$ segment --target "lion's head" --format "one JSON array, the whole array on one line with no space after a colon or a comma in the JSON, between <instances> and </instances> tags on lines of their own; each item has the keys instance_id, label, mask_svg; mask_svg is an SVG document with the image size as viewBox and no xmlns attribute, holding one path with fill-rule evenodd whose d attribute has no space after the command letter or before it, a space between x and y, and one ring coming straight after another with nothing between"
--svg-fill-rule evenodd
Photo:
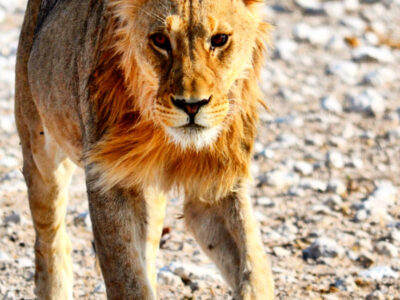
<instances>
[{"instance_id":1,"label":"lion's head","mask_svg":"<svg viewBox=\"0 0 400 300\"><path fill-rule=\"evenodd\" d=\"M170 177L169 181L179 181L178 177L193 178L187 172L195 172L205 180L219 170L209 162L218 159L222 170L232 173L232 179L240 172L242 177L246 176L255 132L254 128L257 118L257 107L260 102L257 79L262 62L265 37L268 28L267 24L262 22L257 12L257 6L262 0L109 0L109 24L104 41L104 51L98 67L94 73L95 103L99 121L104 128L104 136L93 152L92 161L109 161L108 169L102 168L107 174L108 182L128 181L137 183L144 177L153 178L156 169ZM142 176L126 169L126 165L144 170Z\"/></svg>"},{"instance_id":2,"label":"lion's head","mask_svg":"<svg viewBox=\"0 0 400 300\"><path fill-rule=\"evenodd\" d=\"M260 21L253 6L256 1L230 0L145 0L139 1L120 0L112 2L112 6L121 26L118 31L120 40L115 44L122 55L122 66L128 74L134 61L140 69L140 75L144 77L156 96L143 101L141 110L149 112L149 116L163 127L172 141L184 147L192 146L200 148L215 141L224 123L238 101L233 90L238 79L247 77L250 69L253 68L252 60L259 33Z\"/></svg>"}]
</instances>

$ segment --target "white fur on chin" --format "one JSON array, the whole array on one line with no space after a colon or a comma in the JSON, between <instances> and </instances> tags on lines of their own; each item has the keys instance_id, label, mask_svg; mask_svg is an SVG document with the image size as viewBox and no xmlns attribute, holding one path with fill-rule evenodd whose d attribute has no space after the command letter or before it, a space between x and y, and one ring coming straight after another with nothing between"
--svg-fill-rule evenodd
<instances>
[{"instance_id":1,"label":"white fur on chin","mask_svg":"<svg viewBox=\"0 0 400 300\"><path fill-rule=\"evenodd\" d=\"M178 127L179 128L173 127L165 127L166 131L172 142L180 146L184 149L192 148L198 151L205 147L210 145L216 141L221 130L221 126L216 126L211 128L197 129L186 128Z\"/></svg>"}]
</instances>

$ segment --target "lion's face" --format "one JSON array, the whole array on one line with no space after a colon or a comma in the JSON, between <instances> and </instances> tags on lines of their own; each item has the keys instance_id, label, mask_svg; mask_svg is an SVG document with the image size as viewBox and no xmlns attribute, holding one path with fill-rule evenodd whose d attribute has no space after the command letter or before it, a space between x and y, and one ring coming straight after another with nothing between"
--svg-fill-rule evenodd
<instances>
[{"instance_id":1,"label":"lion's face","mask_svg":"<svg viewBox=\"0 0 400 300\"><path fill-rule=\"evenodd\" d=\"M155 122L162 125L170 138L176 143L184 147L194 147L198 149L214 142L231 113L235 113L235 106L240 106L241 99L236 99L232 92L238 79L246 76L246 70L252 66L252 55L258 27L258 20L242 0L160 0L132 1L136 4L129 5L133 20L131 36L136 47L133 55L139 66L143 77L153 82L156 96L147 103Z\"/></svg>"}]
</instances>

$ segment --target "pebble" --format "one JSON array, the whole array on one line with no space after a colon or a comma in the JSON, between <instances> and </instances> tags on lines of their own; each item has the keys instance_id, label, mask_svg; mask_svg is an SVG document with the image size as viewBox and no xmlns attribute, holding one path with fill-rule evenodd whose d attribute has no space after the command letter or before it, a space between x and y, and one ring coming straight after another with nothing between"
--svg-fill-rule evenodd
<instances>
[{"instance_id":1,"label":"pebble","mask_svg":"<svg viewBox=\"0 0 400 300\"><path fill-rule=\"evenodd\" d=\"M320 192L325 192L327 188L327 184L324 181L316 179L310 178L302 178L297 186L303 189L309 189Z\"/></svg>"},{"instance_id":2,"label":"pebble","mask_svg":"<svg viewBox=\"0 0 400 300\"><path fill-rule=\"evenodd\" d=\"M97 284L93 290L93 293L105 293L106 291L105 285L104 283L101 283Z\"/></svg>"},{"instance_id":3,"label":"pebble","mask_svg":"<svg viewBox=\"0 0 400 300\"><path fill-rule=\"evenodd\" d=\"M0 159L0 167L7 168L7 169L16 168L20 163L18 159L14 157L10 156L7 156Z\"/></svg>"},{"instance_id":4,"label":"pebble","mask_svg":"<svg viewBox=\"0 0 400 300\"><path fill-rule=\"evenodd\" d=\"M340 23L351 30L352 30L352 32L358 35L361 35L365 30L367 25L366 24L361 18L357 17L350 16L346 16L346 17L341 18Z\"/></svg>"},{"instance_id":5,"label":"pebble","mask_svg":"<svg viewBox=\"0 0 400 300\"><path fill-rule=\"evenodd\" d=\"M342 278L336 278L334 285L337 288L343 291L353 291L356 286L356 285L353 278L350 276L345 276Z\"/></svg>"},{"instance_id":6,"label":"pebble","mask_svg":"<svg viewBox=\"0 0 400 300\"><path fill-rule=\"evenodd\" d=\"M326 200L325 204L333 210L339 210L341 207L343 203L343 202L342 198L338 195L332 195Z\"/></svg>"},{"instance_id":7,"label":"pebble","mask_svg":"<svg viewBox=\"0 0 400 300\"><path fill-rule=\"evenodd\" d=\"M328 97L323 97L320 102L322 108L327 111L335 113L339 113L342 112L342 106L340 102L333 96L326 96Z\"/></svg>"},{"instance_id":8,"label":"pebble","mask_svg":"<svg viewBox=\"0 0 400 300\"><path fill-rule=\"evenodd\" d=\"M11 260L8 254L5 252L0 251L0 262L7 262Z\"/></svg>"},{"instance_id":9,"label":"pebble","mask_svg":"<svg viewBox=\"0 0 400 300\"><path fill-rule=\"evenodd\" d=\"M312 174L313 170L313 165L307 162L303 161L296 161L294 164L294 170L302 175L308 175Z\"/></svg>"},{"instance_id":10,"label":"pebble","mask_svg":"<svg viewBox=\"0 0 400 300\"><path fill-rule=\"evenodd\" d=\"M183 283L180 277L169 271L168 269L162 268L158 273L158 281L161 285L162 284L173 287L182 287L183 285Z\"/></svg>"},{"instance_id":11,"label":"pebble","mask_svg":"<svg viewBox=\"0 0 400 300\"><path fill-rule=\"evenodd\" d=\"M373 89L367 89L359 94L353 95L347 95L347 103L348 105L347 110L354 112L363 113L375 116L377 117L383 115L386 108L386 104L384 99L379 92Z\"/></svg>"},{"instance_id":12,"label":"pebble","mask_svg":"<svg viewBox=\"0 0 400 300\"><path fill-rule=\"evenodd\" d=\"M317 14L322 14L324 13L324 9L320 1L316 0L295 0L296 5L297 5L304 11L302 12L306 14L310 14L314 15Z\"/></svg>"},{"instance_id":13,"label":"pebble","mask_svg":"<svg viewBox=\"0 0 400 300\"><path fill-rule=\"evenodd\" d=\"M333 150L331 150L327 152L326 158L328 166L339 169L343 168L345 166L345 162L343 156L340 152Z\"/></svg>"},{"instance_id":14,"label":"pebble","mask_svg":"<svg viewBox=\"0 0 400 300\"><path fill-rule=\"evenodd\" d=\"M298 182L299 180L299 175L293 172L288 171L288 170L281 169L278 169L270 171L266 174L266 179L265 181L268 185L273 186L279 189L291 186Z\"/></svg>"},{"instance_id":15,"label":"pebble","mask_svg":"<svg viewBox=\"0 0 400 300\"><path fill-rule=\"evenodd\" d=\"M327 73L330 74L337 76L343 82L349 84L355 84L358 80L357 78L358 74L358 65L350 61L335 61L328 64L326 70Z\"/></svg>"},{"instance_id":16,"label":"pebble","mask_svg":"<svg viewBox=\"0 0 400 300\"><path fill-rule=\"evenodd\" d=\"M359 8L360 7L359 0L345 0L343 1L346 11L351 12L357 11Z\"/></svg>"},{"instance_id":17,"label":"pebble","mask_svg":"<svg viewBox=\"0 0 400 300\"><path fill-rule=\"evenodd\" d=\"M391 267L387 266L377 266L361 272L360 271L359 276L366 279L370 279L378 281L380 281L384 278L398 278L398 275Z\"/></svg>"},{"instance_id":18,"label":"pebble","mask_svg":"<svg viewBox=\"0 0 400 300\"><path fill-rule=\"evenodd\" d=\"M274 254L279 257L287 257L291 255L291 251L286 249L282 247L276 246L278 247L274 247L273 250Z\"/></svg>"},{"instance_id":19,"label":"pebble","mask_svg":"<svg viewBox=\"0 0 400 300\"><path fill-rule=\"evenodd\" d=\"M260 206L267 207L271 207L275 206L275 202L270 198L266 197L258 197L256 200L256 204Z\"/></svg>"},{"instance_id":20,"label":"pebble","mask_svg":"<svg viewBox=\"0 0 400 300\"><path fill-rule=\"evenodd\" d=\"M297 43L291 40L286 39L282 39L282 40L277 41L275 45L275 52L277 57L285 61L291 62L295 59L295 55L294 54L296 51L298 47Z\"/></svg>"},{"instance_id":21,"label":"pebble","mask_svg":"<svg viewBox=\"0 0 400 300\"><path fill-rule=\"evenodd\" d=\"M362 80L362 83L368 85L376 87L383 86L394 82L396 78L396 75L393 70L386 68L381 68L369 72L365 74Z\"/></svg>"},{"instance_id":22,"label":"pebble","mask_svg":"<svg viewBox=\"0 0 400 300\"><path fill-rule=\"evenodd\" d=\"M385 298L384 294L380 291L377 290L371 293L366 296L365 300L385 300Z\"/></svg>"},{"instance_id":23,"label":"pebble","mask_svg":"<svg viewBox=\"0 0 400 300\"><path fill-rule=\"evenodd\" d=\"M337 1L328 1L323 3L323 7L324 11L325 14L331 17L338 18L343 16L345 8L343 2Z\"/></svg>"},{"instance_id":24,"label":"pebble","mask_svg":"<svg viewBox=\"0 0 400 300\"><path fill-rule=\"evenodd\" d=\"M377 243L376 248L376 250L379 254L387 256L393 258L397 257L399 253L397 247L392 244L391 243L382 241L382 242Z\"/></svg>"},{"instance_id":25,"label":"pebble","mask_svg":"<svg viewBox=\"0 0 400 300\"><path fill-rule=\"evenodd\" d=\"M218 281L222 282L222 278L214 265L208 265L198 266L194 264L190 263L177 262L173 262L168 265L168 269L175 274L184 280L197 280Z\"/></svg>"},{"instance_id":26,"label":"pebble","mask_svg":"<svg viewBox=\"0 0 400 300\"><path fill-rule=\"evenodd\" d=\"M372 61L384 63L390 63L394 61L394 58L392 53L389 48L385 47L362 46L361 46L359 47L354 49L352 53L353 60L357 61L358 62L365 62Z\"/></svg>"},{"instance_id":27,"label":"pebble","mask_svg":"<svg viewBox=\"0 0 400 300\"><path fill-rule=\"evenodd\" d=\"M5 217L3 221L5 225L6 224L10 224L11 223L16 224L20 224L21 222L21 215L15 212L12 212L11 214Z\"/></svg>"},{"instance_id":28,"label":"pebble","mask_svg":"<svg viewBox=\"0 0 400 300\"><path fill-rule=\"evenodd\" d=\"M25 257L21 257L17 259L17 261L18 265L22 268L26 268L31 267L33 266L33 262L32 259Z\"/></svg>"},{"instance_id":29,"label":"pebble","mask_svg":"<svg viewBox=\"0 0 400 300\"><path fill-rule=\"evenodd\" d=\"M314 259L314 260L320 257L335 257L342 256L345 252L343 247L337 244L337 242L331 239L327 238L320 238L316 240L309 247L303 250L303 259L307 260L308 259Z\"/></svg>"},{"instance_id":30,"label":"pebble","mask_svg":"<svg viewBox=\"0 0 400 300\"><path fill-rule=\"evenodd\" d=\"M341 180L337 179L334 179L329 181L327 189L330 192L332 192L338 195L343 195L347 192L347 188L346 186Z\"/></svg>"}]
</instances>

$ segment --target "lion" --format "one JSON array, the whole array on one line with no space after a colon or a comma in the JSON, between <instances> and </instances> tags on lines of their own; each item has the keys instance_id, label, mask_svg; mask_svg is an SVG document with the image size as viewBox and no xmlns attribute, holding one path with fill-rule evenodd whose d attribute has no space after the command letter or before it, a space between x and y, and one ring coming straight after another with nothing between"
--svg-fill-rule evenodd
<instances>
[{"instance_id":1,"label":"lion","mask_svg":"<svg viewBox=\"0 0 400 300\"><path fill-rule=\"evenodd\" d=\"M73 275L70 255L71 244L66 232L65 220L68 186L76 166L84 168L95 245L106 287L107 299L156 300L156 270L155 263L163 225L166 196L171 190L184 195L183 213L185 224L206 254L213 260L232 289L235 299L260 300L274 299L273 279L247 191L250 178L249 170L258 119L258 111L262 102L257 81L263 61L269 26L258 15L260 0L29 0L18 47L16 70L15 114L23 155L23 172L28 189L29 203L36 235L34 248L36 264L35 282L38 299L72 299Z\"/></svg>"}]
</instances>

